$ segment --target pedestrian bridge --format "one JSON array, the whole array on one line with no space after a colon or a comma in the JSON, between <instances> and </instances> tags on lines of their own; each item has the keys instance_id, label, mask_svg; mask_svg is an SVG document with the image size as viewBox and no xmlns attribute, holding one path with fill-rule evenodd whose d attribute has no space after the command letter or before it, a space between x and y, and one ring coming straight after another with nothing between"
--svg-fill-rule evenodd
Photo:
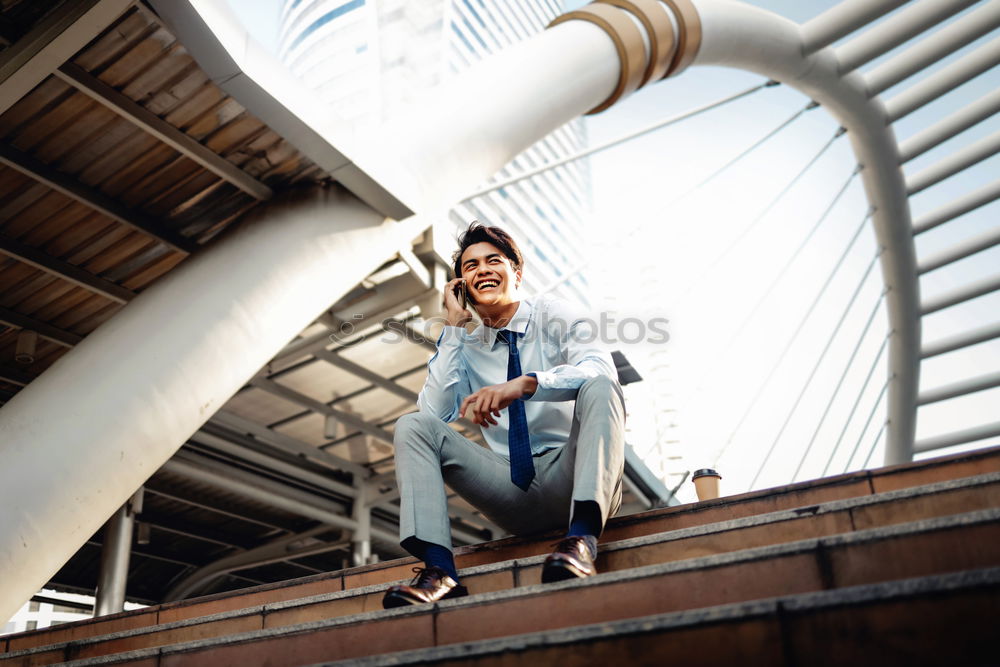
<instances>
[{"instance_id":1,"label":"pedestrian bridge","mask_svg":"<svg viewBox=\"0 0 1000 667\"><path fill-rule=\"evenodd\" d=\"M847 0L801 25L745 3L716 0L623 0L599 2L557 18L549 28L470 69L368 139L340 135L337 128L248 36L222 0L85 0L5 4L6 47L0 54L0 252L0 350L0 452L0 567L0 618L6 618L46 583L83 591L100 580L105 613L128 598L156 602L331 569L330 560L395 555L391 425L411 408L432 341L419 324L435 316L448 261L431 223L440 211L475 192L511 159L572 118L606 110L644 86L670 86L672 76L697 77L701 66L734 66L796 90L837 120L853 150L870 208L863 224L875 233L883 292L876 307L886 315L885 350L873 363L885 373L885 463L909 462L915 454L1000 436L990 415L934 439L915 440L919 408L1000 386L997 366L951 385L920 389L923 360L996 341L1000 323L980 320L944 340L921 340L921 318L999 291L1000 276L992 272L950 293L923 296L920 277L998 245L997 225L929 256L918 255L913 238L996 202L1000 180L965 193L935 210L913 216L910 198L988 159L1000 150L997 133L967 144L919 171L907 167L921 155L996 117L1000 98L996 91L906 137L897 137L893 124L1000 63L997 37L922 76L922 72L1000 27L1000 0ZM458 540L471 544L497 534L489 522L456 499L452 516ZM646 509L670 495L632 460L628 501Z\"/></svg>"}]
</instances>

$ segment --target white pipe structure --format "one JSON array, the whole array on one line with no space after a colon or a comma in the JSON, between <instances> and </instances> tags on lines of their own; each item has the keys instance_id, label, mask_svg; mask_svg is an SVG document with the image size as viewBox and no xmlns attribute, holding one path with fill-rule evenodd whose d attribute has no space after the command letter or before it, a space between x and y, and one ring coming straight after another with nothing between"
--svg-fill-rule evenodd
<instances>
[{"instance_id":1,"label":"white pipe structure","mask_svg":"<svg viewBox=\"0 0 1000 667\"><path fill-rule=\"evenodd\" d=\"M1000 244L1000 225L968 239L928 257L919 262L918 270L921 275L955 262Z\"/></svg>"},{"instance_id":2,"label":"white pipe structure","mask_svg":"<svg viewBox=\"0 0 1000 667\"><path fill-rule=\"evenodd\" d=\"M918 193L1000 152L1000 130L980 139L919 172L907 179L907 190L910 195Z\"/></svg>"},{"instance_id":3,"label":"white pipe structure","mask_svg":"<svg viewBox=\"0 0 1000 667\"><path fill-rule=\"evenodd\" d=\"M35 594L102 524L277 351L355 284L358 277L380 264L421 231L420 221L391 222L339 188L329 188L270 203L229 237L175 269L84 340L0 409L3 463L0 478L0 571L18 575L0 577L0 617L9 618L31 595Z\"/></svg>"},{"instance_id":4,"label":"white pipe structure","mask_svg":"<svg viewBox=\"0 0 1000 667\"><path fill-rule=\"evenodd\" d=\"M981 7L969 13L876 68L867 74L868 86L870 95L879 94L884 91L1000 26L1000 0L992 0Z\"/></svg>"},{"instance_id":5,"label":"white pipe structure","mask_svg":"<svg viewBox=\"0 0 1000 667\"><path fill-rule=\"evenodd\" d=\"M927 231L967 213L982 207L1000 198L1000 180L997 180L959 198L928 213L914 221L914 235L919 234Z\"/></svg>"},{"instance_id":6,"label":"white pipe structure","mask_svg":"<svg viewBox=\"0 0 1000 667\"><path fill-rule=\"evenodd\" d=\"M803 53L809 55L852 33L873 21L905 4L911 0L844 0L802 25L802 35Z\"/></svg>"},{"instance_id":7,"label":"white pipe structure","mask_svg":"<svg viewBox=\"0 0 1000 667\"><path fill-rule=\"evenodd\" d=\"M990 438L1000 436L1000 422L992 422L956 432L932 437L916 442L915 451L921 453Z\"/></svg>"},{"instance_id":8,"label":"white pipe structure","mask_svg":"<svg viewBox=\"0 0 1000 667\"><path fill-rule=\"evenodd\" d=\"M1000 63L1000 38L993 40L929 75L905 90L885 101L887 119L891 122L895 122L947 93Z\"/></svg>"},{"instance_id":9,"label":"white pipe structure","mask_svg":"<svg viewBox=\"0 0 1000 667\"><path fill-rule=\"evenodd\" d=\"M1000 274L995 274L970 283L930 299L922 305L922 314L927 315L971 300L1000 290Z\"/></svg>"},{"instance_id":10,"label":"white pipe structure","mask_svg":"<svg viewBox=\"0 0 1000 667\"><path fill-rule=\"evenodd\" d=\"M837 50L840 72L845 73L856 69L930 28L945 19L978 2L978 0L950 0L946 3L939 0L921 0L891 17L881 24L869 30Z\"/></svg>"},{"instance_id":11,"label":"white pipe structure","mask_svg":"<svg viewBox=\"0 0 1000 667\"><path fill-rule=\"evenodd\" d=\"M1000 88L961 109L900 143L900 162L905 163L917 157L988 118L1000 112Z\"/></svg>"}]
</instances>

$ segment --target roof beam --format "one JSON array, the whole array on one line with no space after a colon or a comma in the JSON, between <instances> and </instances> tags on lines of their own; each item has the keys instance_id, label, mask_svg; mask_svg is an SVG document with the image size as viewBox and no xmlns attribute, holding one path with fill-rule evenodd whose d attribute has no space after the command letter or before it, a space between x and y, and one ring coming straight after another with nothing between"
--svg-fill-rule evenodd
<instances>
[{"instance_id":1,"label":"roof beam","mask_svg":"<svg viewBox=\"0 0 1000 667\"><path fill-rule=\"evenodd\" d=\"M808 21L802 25L803 49L805 54L813 53L852 33L878 18L896 9L911 0L844 0L828 10Z\"/></svg>"},{"instance_id":2,"label":"roof beam","mask_svg":"<svg viewBox=\"0 0 1000 667\"><path fill-rule=\"evenodd\" d=\"M363 478L368 476L368 470L363 466L331 454L321 449L284 434L225 410L218 410L210 421L255 437L256 439L294 455L312 459L328 466L358 475Z\"/></svg>"},{"instance_id":3,"label":"roof beam","mask_svg":"<svg viewBox=\"0 0 1000 667\"><path fill-rule=\"evenodd\" d=\"M843 74L854 70L942 22L951 16L976 3L979 0L951 0L947 3L936 0L921 0L849 42L836 52L839 63L839 72Z\"/></svg>"},{"instance_id":4,"label":"roof beam","mask_svg":"<svg viewBox=\"0 0 1000 667\"><path fill-rule=\"evenodd\" d=\"M993 40L930 74L889 99L885 101L885 114L888 121L893 123L942 96L1000 63L1000 39Z\"/></svg>"},{"instance_id":5,"label":"roof beam","mask_svg":"<svg viewBox=\"0 0 1000 667\"><path fill-rule=\"evenodd\" d=\"M947 292L930 299L922 304L922 315L927 315L965 302L996 291L1000 290L1000 274L995 274Z\"/></svg>"},{"instance_id":6,"label":"roof beam","mask_svg":"<svg viewBox=\"0 0 1000 667\"><path fill-rule=\"evenodd\" d=\"M74 2L64 2L46 16L28 33L0 55L0 114L10 108L61 65L96 37L132 5L132 0L78 0Z\"/></svg>"},{"instance_id":7,"label":"roof beam","mask_svg":"<svg viewBox=\"0 0 1000 667\"><path fill-rule=\"evenodd\" d=\"M253 379L252 384L265 391L307 408L319 414L327 416L333 416L345 424L390 445L393 445L393 437L391 433L356 416L328 405L271 380L264 378Z\"/></svg>"},{"instance_id":8,"label":"roof beam","mask_svg":"<svg viewBox=\"0 0 1000 667\"><path fill-rule=\"evenodd\" d=\"M72 347L81 341L83 337L58 328L42 321L0 306L0 322L17 328L31 330L37 332L39 336L57 344L67 347Z\"/></svg>"},{"instance_id":9,"label":"roof beam","mask_svg":"<svg viewBox=\"0 0 1000 667\"><path fill-rule=\"evenodd\" d=\"M268 200L274 195L269 187L190 136L172 125L119 91L73 63L66 63L53 73L57 77L128 121L258 200Z\"/></svg>"},{"instance_id":10,"label":"roof beam","mask_svg":"<svg viewBox=\"0 0 1000 667\"><path fill-rule=\"evenodd\" d=\"M907 191L911 196L920 192L997 154L1000 150L1000 130L967 146L906 179Z\"/></svg>"},{"instance_id":11,"label":"roof beam","mask_svg":"<svg viewBox=\"0 0 1000 667\"><path fill-rule=\"evenodd\" d=\"M69 176L6 143L0 143L0 162L81 203L118 222L143 232L184 253L191 254L199 247L195 242L180 235L175 232L164 229L161 224L136 211L130 210L104 193L83 184Z\"/></svg>"},{"instance_id":12,"label":"roof beam","mask_svg":"<svg viewBox=\"0 0 1000 667\"><path fill-rule=\"evenodd\" d=\"M967 395L994 388L1000 386L1000 371L967 379L947 385L928 390L920 394L917 405L925 405Z\"/></svg>"},{"instance_id":13,"label":"roof beam","mask_svg":"<svg viewBox=\"0 0 1000 667\"><path fill-rule=\"evenodd\" d=\"M913 226L914 235L922 233L995 201L1000 198L1000 179L964 195L943 206L928 213L914 221Z\"/></svg>"},{"instance_id":14,"label":"roof beam","mask_svg":"<svg viewBox=\"0 0 1000 667\"><path fill-rule=\"evenodd\" d=\"M77 266L51 256L37 248L22 243L0 233L0 252L43 271L61 278L118 303L126 303L136 296L134 292L115 283L97 276Z\"/></svg>"},{"instance_id":15,"label":"roof beam","mask_svg":"<svg viewBox=\"0 0 1000 667\"><path fill-rule=\"evenodd\" d=\"M999 112L1000 112L1000 88L986 95L975 102L964 107L902 142L899 146L900 156L900 163L904 164Z\"/></svg>"},{"instance_id":16,"label":"roof beam","mask_svg":"<svg viewBox=\"0 0 1000 667\"><path fill-rule=\"evenodd\" d=\"M915 452L921 453L976 441L992 437L1000 436L1000 422L993 422L956 432L939 435L916 442L914 448Z\"/></svg>"},{"instance_id":17,"label":"roof beam","mask_svg":"<svg viewBox=\"0 0 1000 667\"><path fill-rule=\"evenodd\" d=\"M415 403L418 397L417 393L412 391L385 377L373 372L362 366L326 349L320 349L313 352L314 356L388 391L406 400Z\"/></svg>"},{"instance_id":18,"label":"roof beam","mask_svg":"<svg viewBox=\"0 0 1000 667\"><path fill-rule=\"evenodd\" d=\"M11 367L6 365L0 364L0 380L20 386L26 386L35 378L19 369Z\"/></svg>"},{"instance_id":19,"label":"roof beam","mask_svg":"<svg viewBox=\"0 0 1000 667\"><path fill-rule=\"evenodd\" d=\"M1000 338L1000 322L996 322L989 325L975 329L962 332L956 335L935 341L925 346L922 351L922 359L927 359L942 354L966 348L985 342Z\"/></svg>"},{"instance_id":20,"label":"roof beam","mask_svg":"<svg viewBox=\"0 0 1000 667\"><path fill-rule=\"evenodd\" d=\"M1000 0L993 0L934 33L887 62L880 65L866 75L869 95L874 96L879 94L972 42L996 28L1000 23Z\"/></svg>"}]
</instances>

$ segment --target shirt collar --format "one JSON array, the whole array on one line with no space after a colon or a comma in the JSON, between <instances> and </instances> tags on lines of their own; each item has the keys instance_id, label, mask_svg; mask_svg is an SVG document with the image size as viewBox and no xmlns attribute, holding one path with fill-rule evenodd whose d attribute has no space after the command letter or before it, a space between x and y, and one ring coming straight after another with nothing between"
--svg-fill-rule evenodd
<instances>
[{"instance_id":1,"label":"shirt collar","mask_svg":"<svg viewBox=\"0 0 1000 667\"><path fill-rule=\"evenodd\" d=\"M479 330L474 332L473 335L480 339L488 346L493 349L499 341L497 335L500 330L504 329L516 332L522 337L528 332L529 325L532 322L534 309L530 299L522 299L519 303L518 308L510 321L501 329L495 329L484 325L480 325Z\"/></svg>"}]
</instances>

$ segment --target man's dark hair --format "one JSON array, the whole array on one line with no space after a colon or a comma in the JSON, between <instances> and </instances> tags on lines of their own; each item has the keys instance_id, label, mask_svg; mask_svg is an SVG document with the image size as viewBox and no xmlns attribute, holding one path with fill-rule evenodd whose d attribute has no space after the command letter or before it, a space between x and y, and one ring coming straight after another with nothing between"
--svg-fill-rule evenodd
<instances>
[{"instance_id":1,"label":"man's dark hair","mask_svg":"<svg viewBox=\"0 0 1000 667\"><path fill-rule=\"evenodd\" d=\"M499 249L509 260L515 272L523 267L524 262L521 252L512 237L505 231L498 227L485 225L477 221L473 221L467 229L457 239L459 247L453 256L453 267L456 277L461 277L461 259L464 252L469 246L483 242L491 243Z\"/></svg>"}]
</instances>

